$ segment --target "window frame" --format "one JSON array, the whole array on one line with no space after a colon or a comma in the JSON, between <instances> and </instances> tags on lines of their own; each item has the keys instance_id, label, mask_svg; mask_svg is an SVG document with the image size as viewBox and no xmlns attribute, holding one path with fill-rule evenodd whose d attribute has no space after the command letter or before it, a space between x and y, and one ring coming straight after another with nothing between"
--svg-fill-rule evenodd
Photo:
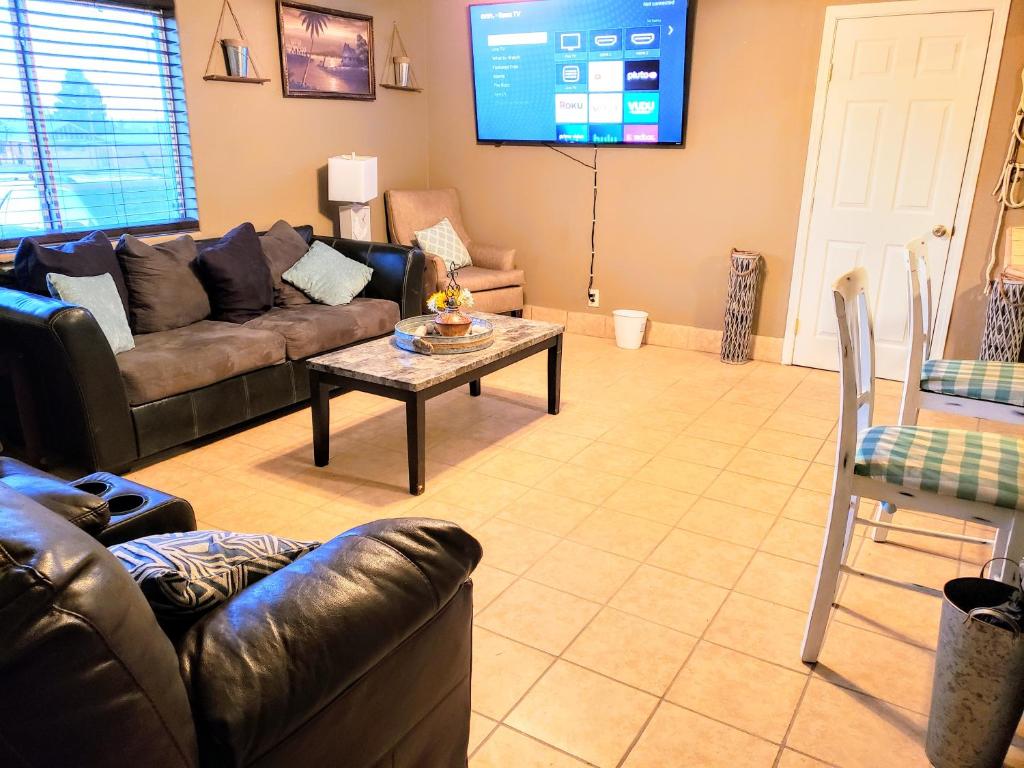
<instances>
[{"instance_id":1,"label":"window frame","mask_svg":"<svg viewBox=\"0 0 1024 768\"><path fill-rule=\"evenodd\" d=\"M0 239L0 251L12 251L28 236L42 245L74 241L92 232L101 231L111 239L116 239L125 234L148 236L200 231L197 191L195 187L194 161L191 155L191 131L188 125L182 130L175 108L176 102L172 94L164 104L168 109L171 134L176 139L173 151L176 180L183 212L188 213L189 192L194 199L195 216L152 224L68 230L51 229L41 233ZM30 143L34 148L37 171L41 178L40 200L45 224L59 226L59 205L55 199L59 185L56 181L53 165L48 160L47 144L48 140L43 109L40 105L36 78L27 74L35 67L29 38L18 36L14 51L24 87L26 116L29 122ZM162 35L160 54L167 62L161 67L167 93L173 93L173 79L179 77L184 95L184 75L181 65L181 50L174 10L174 0L63 0L91 6L110 6L151 12L162 17L165 31L173 32L174 44L168 35ZM10 0L11 13L17 25L24 28L32 27L24 17L27 11L24 0ZM188 141L188 158L184 158L177 140L183 135ZM192 190L187 189L189 178L192 182ZM187 112L187 97L182 102Z\"/></svg>"}]
</instances>

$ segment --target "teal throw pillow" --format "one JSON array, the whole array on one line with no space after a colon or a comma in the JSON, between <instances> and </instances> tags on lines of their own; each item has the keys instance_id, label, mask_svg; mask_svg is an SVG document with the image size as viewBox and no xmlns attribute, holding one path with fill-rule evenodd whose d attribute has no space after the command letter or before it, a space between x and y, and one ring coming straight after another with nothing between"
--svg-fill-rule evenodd
<instances>
[{"instance_id":1,"label":"teal throw pillow","mask_svg":"<svg viewBox=\"0 0 1024 768\"><path fill-rule=\"evenodd\" d=\"M321 241L314 241L308 252L281 276L283 280L299 289L316 302L327 305L336 306L350 303L366 286L370 281L373 271L370 267L347 257Z\"/></svg>"},{"instance_id":2,"label":"teal throw pillow","mask_svg":"<svg viewBox=\"0 0 1024 768\"><path fill-rule=\"evenodd\" d=\"M49 273L45 276L50 295L67 303L80 306L91 312L115 354L134 349L135 344L122 301L113 278L107 273L95 276L73 277L56 273Z\"/></svg>"},{"instance_id":3,"label":"teal throw pillow","mask_svg":"<svg viewBox=\"0 0 1024 768\"><path fill-rule=\"evenodd\" d=\"M417 243L422 250L428 254L440 258L448 269L452 267L459 269L473 265L467 248L458 235L448 218L443 218L438 224L423 230L419 230L415 232Z\"/></svg>"}]
</instances>

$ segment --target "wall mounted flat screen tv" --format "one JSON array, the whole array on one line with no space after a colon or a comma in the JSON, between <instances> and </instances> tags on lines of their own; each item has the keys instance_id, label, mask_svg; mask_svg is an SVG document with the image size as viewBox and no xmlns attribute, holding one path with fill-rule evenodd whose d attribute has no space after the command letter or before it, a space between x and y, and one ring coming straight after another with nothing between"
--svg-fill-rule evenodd
<instances>
[{"instance_id":1,"label":"wall mounted flat screen tv","mask_svg":"<svg viewBox=\"0 0 1024 768\"><path fill-rule=\"evenodd\" d=\"M523 2L476 4L469 6L478 143L506 143L638 146L683 145L689 53L688 0L530 0Z\"/></svg>"}]
</instances>

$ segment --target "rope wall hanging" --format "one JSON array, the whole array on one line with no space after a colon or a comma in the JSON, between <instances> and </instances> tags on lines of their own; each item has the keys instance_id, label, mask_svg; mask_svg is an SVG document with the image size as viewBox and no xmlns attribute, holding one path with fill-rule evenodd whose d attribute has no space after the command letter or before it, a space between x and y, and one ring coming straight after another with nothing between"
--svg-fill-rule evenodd
<instances>
[{"instance_id":1,"label":"rope wall hanging","mask_svg":"<svg viewBox=\"0 0 1024 768\"><path fill-rule=\"evenodd\" d=\"M242 29L237 16L229 0L224 0L216 27L203 80L210 81L237 82L262 84L270 81L270 79L261 77L246 36ZM244 76L233 76L229 73L222 75L212 72L215 55L218 45L223 46L224 42L244 43L247 61L256 77ZM225 13L229 13L238 35L238 40L230 41L221 38L221 30L225 24ZM227 66L225 62L225 70L227 73Z\"/></svg>"},{"instance_id":2,"label":"rope wall hanging","mask_svg":"<svg viewBox=\"0 0 1024 768\"><path fill-rule=\"evenodd\" d=\"M979 359L991 361L1018 362L1024 343L1024 284L1021 266L1012 264L1012 255L1008 246L1002 270L996 274L999 263L999 252L1007 211L1024 209L1024 72L1022 72L1022 94L1012 123L1010 140L1001 175L992 193L998 203L998 214L987 268L985 292L988 296L985 321Z\"/></svg>"},{"instance_id":3,"label":"rope wall hanging","mask_svg":"<svg viewBox=\"0 0 1024 768\"><path fill-rule=\"evenodd\" d=\"M992 194L996 198L999 208L986 276L986 293L990 292L995 279L994 274L999 261L999 250L1006 211L1024 209L1024 71L1021 72L1022 88L1021 98L1012 123L1010 140L1002 172Z\"/></svg>"},{"instance_id":4,"label":"rope wall hanging","mask_svg":"<svg viewBox=\"0 0 1024 768\"><path fill-rule=\"evenodd\" d=\"M406 47L399 31L398 24L394 21L391 39L385 60L384 72L380 83L381 87L396 90L418 92L423 90L418 81Z\"/></svg>"}]
</instances>

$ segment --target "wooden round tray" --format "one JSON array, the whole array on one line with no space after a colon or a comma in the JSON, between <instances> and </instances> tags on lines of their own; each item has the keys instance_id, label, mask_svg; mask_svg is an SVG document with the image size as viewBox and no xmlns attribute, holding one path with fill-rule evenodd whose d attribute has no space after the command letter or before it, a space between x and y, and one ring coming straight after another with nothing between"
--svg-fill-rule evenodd
<instances>
[{"instance_id":1,"label":"wooden round tray","mask_svg":"<svg viewBox=\"0 0 1024 768\"><path fill-rule=\"evenodd\" d=\"M494 342L493 327L489 321L479 318L473 317L469 332L465 336L446 337L436 333L417 337L414 332L421 326L431 327L434 321L434 315L423 315L405 319L395 325L395 342L401 349L422 354L457 354L477 351L487 348Z\"/></svg>"}]
</instances>

